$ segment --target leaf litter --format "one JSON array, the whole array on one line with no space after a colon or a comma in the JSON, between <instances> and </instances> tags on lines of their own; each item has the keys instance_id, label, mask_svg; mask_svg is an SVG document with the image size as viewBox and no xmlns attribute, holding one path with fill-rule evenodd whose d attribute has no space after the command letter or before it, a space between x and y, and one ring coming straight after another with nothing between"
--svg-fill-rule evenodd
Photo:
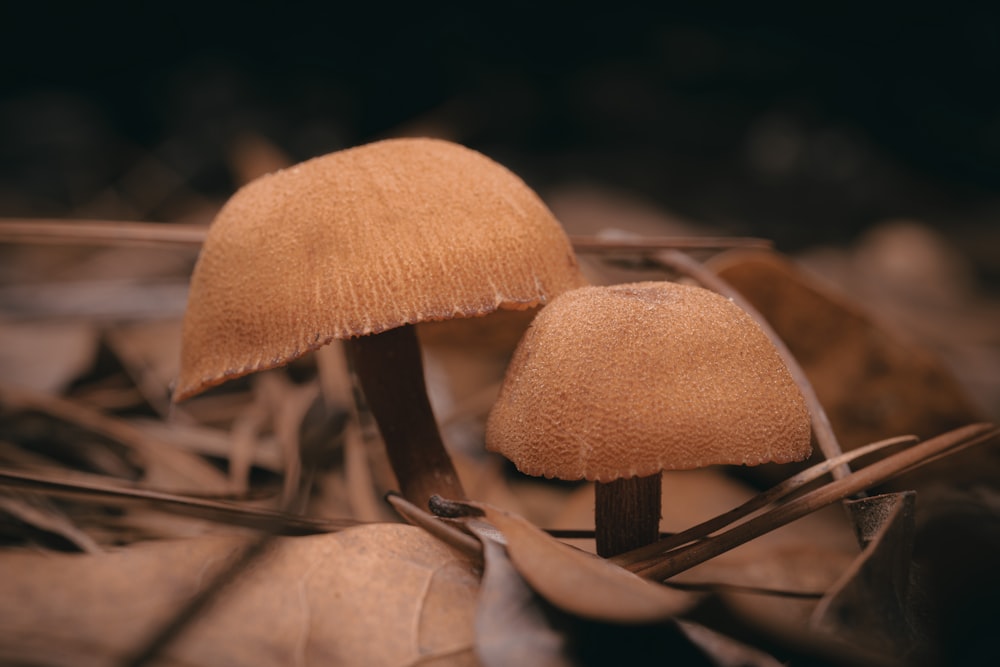
<instances>
[{"instance_id":1,"label":"leaf litter","mask_svg":"<svg viewBox=\"0 0 1000 667\"><path fill-rule=\"evenodd\" d=\"M876 484L917 493L917 510L870 512L868 537L852 549L844 537L852 524L835 512L812 514L670 577L668 588L590 555L592 540L551 538L538 527L592 528L588 485L562 485L515 476L477 448L478 430L516 335L490 339L471 332L427 335L439 396L460 463L494 506L492 537L474 537L477 529L418 511L407 519L426 528L397 525L376 500L395 485L364 416L344 404L349 385L316 396L313 381L324 382L320 360L305 359L270 383L237 383L180 407L168 408L179 311L170 288L185 282L203 226L169 225L161 228L92 225L89 241L69 240L83 225L51 229L46 243L6 264L5 280L29 274L42 289L8 291L0 327L53 328L83 322L73 354L52 354L45 381L0 391L0 452L9 507L3 534L4 588L2 649L6 661L61 664L121 664L141 649L142 640L172 621L185 600L262 533L314 534L310 537L269 537L261 554L240 568L204 612L150 660L159 664L304 664L332 660L339 664L512 664L591 664L624 657L634 664L662 661L666 650L690 664L785 664L895 664L902 656L872 639L914 631L914 604L932 621L929 652L913 659L930 664L936 649L972 657L982 647L975 614L962 608L992 581L982 565L994 553L996 446L974 446L884 483L875 479L839 487L836 497ZM718 273L761 310L802 366L839 441L848 450L911 433L931 440L952 428L983 421L982 411L930 352L870 317L848 297L815 287L810 276L745 264L736 279L740 251L719 255ZM669 530L681 533L790 476L787 467L764 472L718 469L699 477L699 489L669 508ZM619 242L605 258L600 235L579 238L594 280L676 270L622 259L662 252L662 240ZM580 588L604 586L612 602L639 605L648 593L622 595L636 584L671 603L642 622L613 607L582 607ZM762 532L777 510L786 518L830 484L806 480L788 500L763 500L749 515ZM252 175L280 163L281 157L250 141L243 172ZM75 275L90 293L104 297L75 302L58 294ZM704 494L726 497L735 481L746 489L706 516ZM311 489L308 506L284 512L282 499L298 488ZM289 440L301 440L304 465L297 479L289 464ZM539 633L535 652L507 654L515 638ZM13 230L9 224L0 237L35 242L43 228ZM857 624L883 607L894 611L895 623ZM721 535L717 527L684 548L702 552ZM891 452L916 446L904 437L887 446ZM670 228L645 220L647 238ZM121 231L140 240L111 249ZM956 608L972 629L947 621ZM24 416L43 427L26 438ZM464 348L488 363L462 361ZM65 442L33 451L33 442ZM985 391L986 413L998 412ZM90 370L79 350L92 350ZM572 232L575 217L560 216ZM688 247L692 257L709 251Z\"/></svg>"},{"instance_id":2,"label":"leaf litter","mask_svg":"<svg viewBox=\"0 0 1000 667\"><path fill-rule=\"evenodd\" d=\"M206 612L157 657L157 664L215 665L220 664L265 665L284 664L403 665L472 651L472 620L479 580L467 561L416 527L381 522L328 535L278 539L211 602ZM238 555L247 538L203 537L177 541L147 542L93 557L64 554L39 555L11 550L0 555L3 570L0 621L5 630L0 655L5 663L32 659L36 664L93 665L118 664L129 658L139 640L156 632L177 608Z\"/></svg>"}]
</instances>

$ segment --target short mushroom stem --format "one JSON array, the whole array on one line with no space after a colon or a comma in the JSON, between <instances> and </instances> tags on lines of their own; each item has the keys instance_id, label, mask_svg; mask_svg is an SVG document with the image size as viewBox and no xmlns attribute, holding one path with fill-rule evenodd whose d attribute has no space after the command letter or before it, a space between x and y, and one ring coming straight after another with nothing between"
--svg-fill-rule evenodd
<instances>
[{"instance_id":1,"label":"short mushroom stem","mask_svg":"<svg viewBox=\"0 0 1000 667\"><path fill-rule=\"evenodd\" d=\"M386 446L388 456L404 498L422 507L426 507L431 496L437 494L449 499L465 499L465 494L451 460L445 448L427 395L419 344L413 325L405 325L381 333L348 339L345 343L369 407L378 425Z\"/></svg>"},{"instance_id":2,"label":"short mushroom stem","mask_svg":"<svg viewBox=\"0 0 1000 667\"><path fill-rule=\"evenodd\" d=\"M605 483L597 482L595 486L595 521L597 552L601 557L610 557L653 542L658 540L661 503L661 475L658 473L652 476L625 478Z\"/></svg>"}]
</instances>

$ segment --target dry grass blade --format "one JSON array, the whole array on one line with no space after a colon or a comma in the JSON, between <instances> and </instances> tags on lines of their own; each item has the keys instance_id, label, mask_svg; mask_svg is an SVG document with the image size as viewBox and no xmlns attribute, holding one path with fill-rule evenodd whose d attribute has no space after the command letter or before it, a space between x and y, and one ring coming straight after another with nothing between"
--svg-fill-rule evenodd
<instances>
[{"instance_id":1,"label":"dry grass blade","mask_svg":"<svg viewBox=\"0 0 1000 667\"><path fill-rule=\"evenodd\" d=\"M0 218L0 242L17 243L65 243L122 246L157 246L172 245L186 247L198 247L203 243L207 230L205 225L128 221ZM636 250L691 249L720 250L734 248L770 248L773 244L767 239L748 237L647 237L639 239L612 239L593 236L571 236L571 243L576 251L595 253Z\"/></svg>"},{"instance_id":2,"label":"dry grass blade","mask_svg":"<svg viewBox=\"0 0 1000 667\"><path fill-rule=\"evenodd\" d=\"M300 453L299 431L310 405L318 395L319 387L315 382L299 386L289 381L286 376L276 373L261 373L255 379L255 385L271 413L274 432L282 452L284 461L284 473L282 493L282 504L287 503L296 495L301 484L302 472Z\"/></svg>"},{"instance_id":3,"label":"dry grass blade","mask_svg":"<svg viewBox=\"0 0 1000 667\"><path fill-rule=\"evenodd\" d=\"M650 251L670 249L707 250L720 250L732 248L771 248L773 244L767 239L748 237L652 237L630 238L607 238L599 236L571 236L570 239L575 251L585 253L605 253L623 251Z\"/></svg>"},{"instance_id":4,"label":"dry grass blade","mask_svg":"<svg viewBox=\"0 0 1000 667\"><path fill-rule=\"evenodd\" d=\"M88 553L99 553L103 550L98 543L85 532L77 527L65 514L46 499L33 494L19 497L12 493L0 492L0 513L6 513L31 526L62 537L82 551Z\"/></svg>"},{"instance_id":5,"label":"dry grass blade","mask_svg":"<svg viewBox=\"0 0 1000 667\"><path fill-rule=\"evenodd\" d=\"M148 223L144 222L58 219L9 219L0 219L0 242L16 243L85 244L108 246L156 246L173 245L198 248L204 239L207 227L201 225L170 223Z\"/></svg>"},{"instance_id":6,"label":"dry grass blade","mask_svg":"<svg viewBox=\"0 0 1000 667\"><path fill-rule=\"evenodd\" d=\"M71 423L109 438L136 451L148 461L155 461L188 483L191 489L206 492L222 492L228 490L228 482L223 474L199 457L177 449L165 443L156 442L146 434L125 421L107 415L83 405L63 398L23 389L0 385L0 404L16 409L38 411L60 420Z\"/></svg>"},{"instance_id":7,"label":"dry grass blade","mask_svg":"<svg viewBox=\"0 0 1000 667\"><path fill-rule=\"evenodd\" d=\"M779 505L765 513L750 519L718 535L689 546L666 553L656 560L632 565L629 569L643 576L658 580L663 580L732 549L741 544L804 516L834 502L838 501L923 465L945 454L950 454L995 439L1000 433L1000 429L991 424L973 424L943 434L876 462L849 475Z\"/></svg>"},{"instance_id":8,"label":"dry grass blade","mask_svg":"<svg viewBox=\"0 0 1000 667\"><path fill-rule=\"evenodd\" d=\"M901 436L881 441L853 450L833 459L821 462L754 496L742 505L683 531L667 537L649 545L612 557L610 560L624 567L628 567L649 559L670 550L706 537L723 528L787 497L804 486L831 472L836 467L873 453L894 447L914 444L919 440L913 436Z\"/></svg>"},{"instance_id":9,"label":"dry grass blade","mask_svg":"<svg viewBox=\"0 0 1000 667\"><path fill-rule=\"evenodd\" d=\"M145 504L159 510L232 525L238 525L262 530L280 524L283 534L298 535L333 532L357 525L362 522L347 519L316 519L264 508L255 508L224 501L180 495L148 489L130 488L119 484L77 479L60 479L56 476L9 469L0 469L0 487L23 490L51 497L71 498L78 501L114 505Z\"/></svg>"}]
</instances>

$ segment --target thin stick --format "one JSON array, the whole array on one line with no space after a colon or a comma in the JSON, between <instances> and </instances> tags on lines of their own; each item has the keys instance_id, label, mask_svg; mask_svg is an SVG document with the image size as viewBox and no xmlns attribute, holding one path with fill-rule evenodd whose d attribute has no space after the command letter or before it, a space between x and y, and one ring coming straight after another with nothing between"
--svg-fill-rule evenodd
<instances>
[{"instance_id":1,"label":"thin stick","mask_svg":"<svg viewBox=\"0 0 1000 667\"><path fill-rule=\"evenodd\" d=\"M771 340L788 368L806 403L812 420L813 430L818 446L826 459L835 459L843 453L826 413L812 385L804 371L787 346L766 320L741 294L722 279L699 262L678 251L671 250L658 253L653 257L657 262L679 271L692 278L707 288L727 297L751 316ZM850 474L850 468L845 464L832 470L835 479L841 479Z\"/></svg>"},{"instance_id":2,"label":"thin stick","mask_svg":"<svg viewBox=\"0 0 1000 667\"><path fill-rule=\"evenodd\" d=\"M51 497L69 498L77 501L115 505L148 505L160 511L228 524L260 529L266 529L279 523L283 526L286 535L303 535L333 532L365 523L351 519L317 519L259 507L250 507L227 501L175 494L164 491L128 486L116 480L107 482L102 480L85 478L83 473L74 472L71 478L62 478L58 473L36 472L0 468L0 488L20 489Z\"/></svg>"}]
</instances>

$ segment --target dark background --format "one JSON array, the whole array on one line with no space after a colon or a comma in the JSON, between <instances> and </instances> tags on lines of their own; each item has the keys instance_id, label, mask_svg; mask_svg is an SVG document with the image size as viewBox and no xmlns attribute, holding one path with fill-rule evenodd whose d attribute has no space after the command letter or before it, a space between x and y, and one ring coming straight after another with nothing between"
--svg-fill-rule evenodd
<instances>
[{"instance_id":1,"label":"dark background","mask_svg":"<svg viewBox=\"0 0 1000 667\"><path fill-rule=\"evenodd\" d=\"M994 262L981 248L1000 211L1000 24L996 10L941 5L931 11L882 9L877 3L841 2L823 14L800 8L769 11L758 3L703 3L684 8L615 2L591 12L572 6L491 5L471 15L461 4L438 10L425 5L246 4L224 10L210 3L172 2L141 9L126 4L6 3L0 11L0 216L107 216L114 213L103 193L132 189L151 156L196 194L221 200L235 187L224 157L235 139L249 132L264 136L297 160L400 132L436 129L509 165L542 193L561 182L596 182L633 192L676 212L732 232L771 236L788 250L822 242L848 242L876 221L909 215L937 226L962 243L984 277L996 279ZM140 213L148 220L178 220L184 208L168 192Z\"/></svg>"}]
</instances>

